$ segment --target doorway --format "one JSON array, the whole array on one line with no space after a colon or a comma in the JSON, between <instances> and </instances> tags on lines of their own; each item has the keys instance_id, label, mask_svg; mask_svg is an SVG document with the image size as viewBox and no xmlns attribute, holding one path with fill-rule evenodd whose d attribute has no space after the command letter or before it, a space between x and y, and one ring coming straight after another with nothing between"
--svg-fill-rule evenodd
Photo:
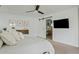
<instances>
[{"instance_id":1,"label":"doorway","mask_svg":"<svg viewBox=\"0 0 79 59\"><path fill-rule=\"evenodd\" d=\"M52 40L53 36L52 38L53 35L52 32L53 34L52 29L52 19L47 19L46 22L46 39L48 39Z\"/></svg>"}]
</instances>

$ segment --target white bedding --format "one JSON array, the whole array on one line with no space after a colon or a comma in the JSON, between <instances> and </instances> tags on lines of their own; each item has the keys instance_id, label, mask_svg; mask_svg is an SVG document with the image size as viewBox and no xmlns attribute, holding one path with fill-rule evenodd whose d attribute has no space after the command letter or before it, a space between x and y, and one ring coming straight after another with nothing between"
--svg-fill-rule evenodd
<instances>
[{"instance_id":1,"label":"white bedding","mask_svg":"<svg viewBox=\"0 0 79 59\"><path fill-rule=\"evenodd\" d=\"M54 48L50 43L50 42L46 40L41 38L35 37L26 36L24 40L19 41L17 45L15 46L8 46L4 45L1 49L0 47L0 54L42 54L47 52L50 53L55 53Z\"/></svg>"}]
</instances>

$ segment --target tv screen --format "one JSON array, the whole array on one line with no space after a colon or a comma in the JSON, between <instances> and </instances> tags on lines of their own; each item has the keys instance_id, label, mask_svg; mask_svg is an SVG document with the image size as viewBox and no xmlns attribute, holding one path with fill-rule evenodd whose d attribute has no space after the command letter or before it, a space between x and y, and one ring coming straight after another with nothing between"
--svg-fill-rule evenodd
<instances>
[{"instance_id":1,"label":"tv screen","mask_svg":"<svg viewBox=\"0 0 79 59\"><path fill-rule=\"evenodd\" d=\"M54 20L54 28L69 28L69 19L67 18L64 19Z\"/></svg>"}]
</instances>

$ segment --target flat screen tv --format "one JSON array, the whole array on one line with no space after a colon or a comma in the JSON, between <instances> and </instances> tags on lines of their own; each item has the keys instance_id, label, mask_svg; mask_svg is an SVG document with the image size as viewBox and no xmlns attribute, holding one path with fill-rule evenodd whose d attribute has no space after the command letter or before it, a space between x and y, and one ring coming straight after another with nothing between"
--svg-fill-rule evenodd
<instances>
[{"instance_id":1,"label":"flat screen tv","mask_svg":"<svg viewBox=\"0 0 79 59\"><path fill-rule=\"evenodd\" d=\"M56 20L52 21L54 22L54 28L69 28L69 19L67 18L63 19Z\"/></svg>"}]
</instances>

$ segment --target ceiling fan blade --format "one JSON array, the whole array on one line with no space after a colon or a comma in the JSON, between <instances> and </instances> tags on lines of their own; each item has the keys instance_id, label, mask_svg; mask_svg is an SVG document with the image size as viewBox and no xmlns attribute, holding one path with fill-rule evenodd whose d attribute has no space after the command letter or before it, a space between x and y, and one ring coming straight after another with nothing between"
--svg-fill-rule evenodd
<instances>
[{"instance_id":1,"label":"ceiling fan blade","mask_svg":"<svg viewBox=\"0 0 79 59\"><path fill-rule=\"evenodd\" d=\"M37 12L43 14L45 14L43 12L39 11Z\"/></svg>"},{"instance_id":2,"label":"ceiling fan blade","mask_svg":"<svg viewBox=\"0 0 79 59\"><path fill-rule=\"evenodd\" d=\"M36 9L34 10L38 10L40 6L38 5L36 5Z\"/></svg>"},{"instance_id":3,"label":"ceiling fan blade","mask_svg":"<svg viewBox=\"0 0 79 59\"><path fill-rule=\"evenodd\" d=\"M34 12L36 10L32 10L30 11L26 11L27 13L30 12Z\"/></svg>"}]
</instances>

